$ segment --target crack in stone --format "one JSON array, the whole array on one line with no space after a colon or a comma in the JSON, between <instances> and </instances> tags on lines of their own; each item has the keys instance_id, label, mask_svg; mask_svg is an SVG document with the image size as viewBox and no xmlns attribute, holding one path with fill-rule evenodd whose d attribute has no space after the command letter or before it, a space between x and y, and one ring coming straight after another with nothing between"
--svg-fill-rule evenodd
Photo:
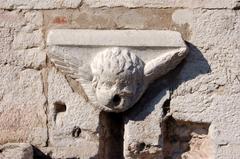
<instances>
[{"instance_id":1,"label":"crack in stone","mask_svg":"<svg viewBox=\"0 0 240 159\"><path fill-rule=\"evenodd\" d=\"M41 75L43 87L43 91L42 89L44 95L46 99L46 102L44 104L45 110L46 120L47 134L46 147L48 147L49 143L49 120L48 122L49 118L48 115L49 111L48 104L48 70L47 68L43 70L42 69Z\"/></svg>"}]
</instances>

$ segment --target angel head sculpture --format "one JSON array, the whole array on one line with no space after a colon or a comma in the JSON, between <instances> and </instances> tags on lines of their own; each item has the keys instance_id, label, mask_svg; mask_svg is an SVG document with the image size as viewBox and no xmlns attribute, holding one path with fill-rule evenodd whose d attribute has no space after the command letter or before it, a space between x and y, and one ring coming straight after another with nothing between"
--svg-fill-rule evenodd
<instances>
[{"instance_id":1,"label":"angel head sculpture","mask_svg":"<svg viewBox=\"0 0 240 159\"><path fill-rule=\"evenodd\" d=\"M187 53L186 48L176 49L161 55L158 57L146 63L128 49L119 47L111 47L113 48L108 48L96 54L89 64L85 67L78 61L74 58L68 56L62 57L60 55L50 54L51 59L59 69L67 75L78 81L84 89L86 95L89 99L89 101L100 108L105 111L114 112L122 112L128 109L134 105L144 93L150 83L175 68L186 55Z\"/></svg>"},{"instance_id":2,"label":"angel head sculpture","mask_svg":"<svg viewBox=\"0 0 240 159\"><path fill-rule=\"evenodd\" d=\"M98 103L99 104L109 108L109 109L117 111L123 111L127 109L138 100L142 93L144 89L144 62L134 54L127 49L112 48L99 53L95 56L91 64L91 69L93 76L92 84Z\"/></svg>"}]
</instances>

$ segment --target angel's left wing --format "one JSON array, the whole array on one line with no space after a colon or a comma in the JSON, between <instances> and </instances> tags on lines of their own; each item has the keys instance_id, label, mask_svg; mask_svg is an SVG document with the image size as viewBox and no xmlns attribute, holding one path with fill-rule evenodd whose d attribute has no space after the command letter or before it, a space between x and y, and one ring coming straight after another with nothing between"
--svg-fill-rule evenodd
<instances>
[{"instance_id":1,"label":"angel's left wing","mask_svg":"<svg viewBox=\"0 0 240 159\"><path fill-rule=\"evenodd\" d=\"M186 57L187 53L187 47L182 48L176 49L175 49L171 51L167 52L152 60L147 63L146 64L144 68L145 81L149 84L150 83L153 81L169 72L169 71L173 69Z\"/></svg>"},{"instance_id":2,"label":"angel's left wing","mask_svg":"<svg viewBox=\"0 0 240 159\"><path fill-rule=\"evenodd\" d=\"M64 74L67 78L67 79L71 78L74 82L74 84L80 86L81 90L81 96L82 94L87 101L89 101L88 100L94 103L95 100L96 102L95 95L95 94L92 88L92 82L91 84L92 79L92 75L91 70L89 65L83 64L79 59L78 61L79 58L74 57L67 54L62 54L52 51L48 53L50 59L54 64L58 70Z\"/></svg>"}]
</instances>

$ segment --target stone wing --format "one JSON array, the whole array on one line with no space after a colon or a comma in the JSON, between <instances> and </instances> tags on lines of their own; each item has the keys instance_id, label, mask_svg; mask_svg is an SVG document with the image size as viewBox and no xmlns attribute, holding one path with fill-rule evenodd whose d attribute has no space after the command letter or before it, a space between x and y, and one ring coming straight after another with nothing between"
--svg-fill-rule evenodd
<instances>
[{"instance_id":1,"label":"stone wing","mask_svg":"<svg viewBox=\"0 0 240 159\"><path fill-rule=\"evenodd\" d=\"M172 50L160 55L160 56L154 59L147 62L144 68L144 72L146 83L150 83L153 81L169 72L169 71L173 69L186 57L187 53L187 47L183 47L185 48L180 48Z\"/></svg>"},{"instance_id":2,"label":"stone wing","mask_svg":"<svg viewBox=\"0 0 240 159\"><path fill-rule=\"evenodd\" d=\"M92 88L92 75L91 70L89 65L85 64L84 64L79 60L73 56L66 54L57 53L53 51L52 51L48 53L50 59L54 64L58 70L64 74L67 78L68 80L70 77L70 81L75 81L73 85L80 87L80 92L78 91L79 94L83 95L86 100L91 102L94 103L96 102L95 94Z\"/></svg>"}]
</instances>

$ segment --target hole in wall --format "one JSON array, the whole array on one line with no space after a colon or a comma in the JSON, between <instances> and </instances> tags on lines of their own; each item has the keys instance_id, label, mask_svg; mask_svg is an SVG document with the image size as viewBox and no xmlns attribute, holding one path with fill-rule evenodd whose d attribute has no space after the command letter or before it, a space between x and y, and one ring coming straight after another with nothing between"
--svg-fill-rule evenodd
<instances>
[{"instance_id":1,"label":"hole in wall","mask_svg":"<svg viewBox=\"0 0 240 159\"><path fill-rule=\"evenodd\" d=\"M214 150L213 149L213 143L211 139L208 134L208 132L210 124L208 123L198 123L179 121L175 120L173 117L169 117L165 122L164 124L163 135L164 133L163 140L163 149L164 159L190 159L199 158L214 158L213 155Z\"/></svg>"},{"instance_id":2,"label":"hole in wall","mask_svg":"<svg viewBox=\"0 0 240 159\"><path fill-rule=\"evenodd\" d=\"M172 100L168 99L164 102L162 109L163 107L163 116L167 115L168 112L169 114L170 108L170 101Z\"/></svg>"},{"instance_id":3,"label":"hole in wall","mask_svg":"<svg viewBox=\"0 0 240 159\"><path fill-rule=\"evenodd\" d=\"M123 117L121 113L117 113L101 112L99 118L100 118L99 135L100 144L99 145L99 159L123 159L123 142L124 128L124 124Z\"/></svg>"},{"instance_id":4,"label":"hole in wall","mask_svg":"<svg viewBox=\"0 0 240 159\"><path fill-rule=\"evenodd\" d=\"M76 126L75 126L72 131L72 137L76 138L80 136L81 131L80 127Z\"/></svg>"},{"instance_id":5,"label":"hole in wall","mask_svg":"<svg viewBox=\"0 0 240 159\"><path fill-rule=\"evenodd\" d=\"M58 101L53 104L54 106L54 121L57 122L57 119L62 117L63 113L66 112L66 104L65 103L61 101Z\"/></svg>"},{"instance_id":6,"label":"hole in wall","mask_svg":"<svg viewBox=\"0 0 240 159\"><path fill-rule=\"evenodd\" d=\"M65 112L66 110L66 104L60 101L58 101L54 103L54 109L56 113Z\"/></svg>"},{"instance_id":7,"label":"hole in wall","mask_svg":"<svg viewBox=\"0 0 240 159\"><path fill-rule=\"evenodd\" d=\"M142 143L139 144L139 146L138 150L140 151L144 150L144 149L146 145L143 141Z\"/></svg>"}]
</instances>

